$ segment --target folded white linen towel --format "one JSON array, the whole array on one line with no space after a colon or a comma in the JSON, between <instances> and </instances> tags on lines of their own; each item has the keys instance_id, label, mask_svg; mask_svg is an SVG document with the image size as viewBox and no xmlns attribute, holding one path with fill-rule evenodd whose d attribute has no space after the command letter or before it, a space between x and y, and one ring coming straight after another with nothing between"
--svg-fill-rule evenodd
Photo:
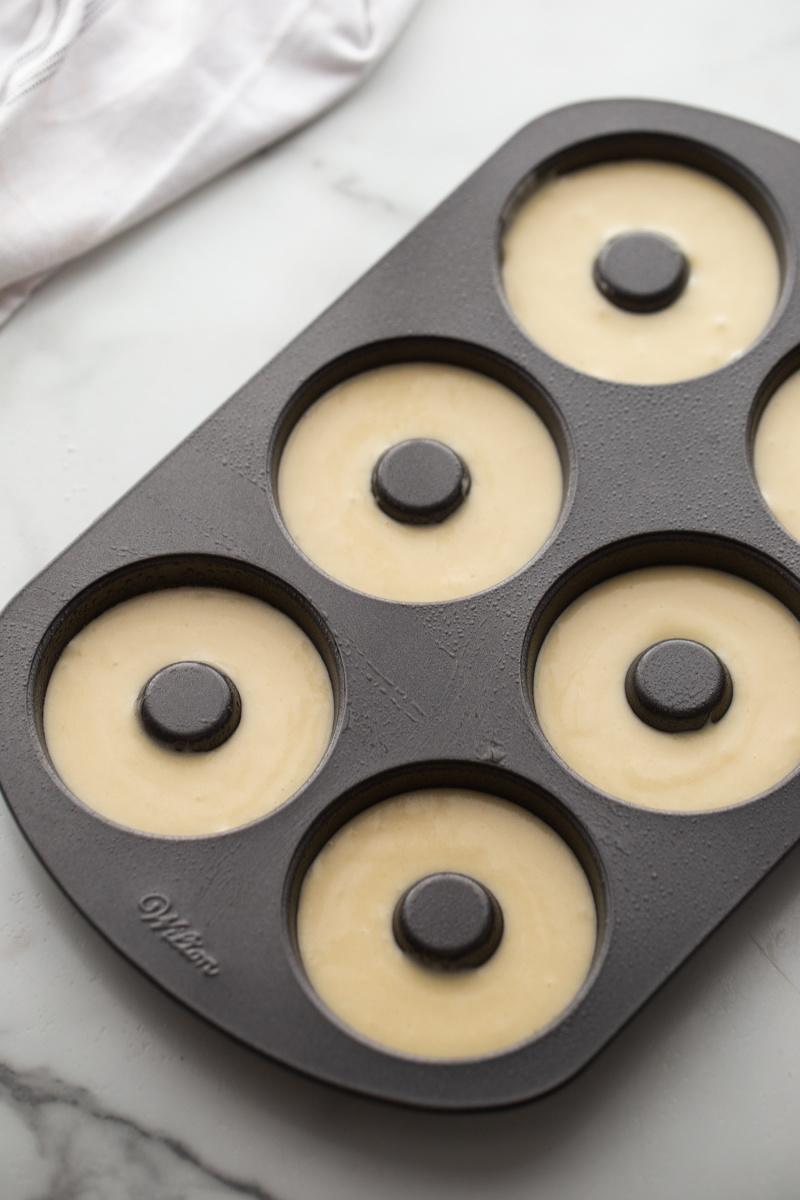
<instances>
[{"instance_id":1,"label":"folded white linen towel","mask_svg":"<svg viewBox=\"0 0 800 1200\"><path fill-rule=\"evenodd\" d=\"M142 220L245 157L282 137L336 102L368 72L390 45L418 0L2 0L0 15L0 325L56 267Z\"/></svg>"}]
</instances>

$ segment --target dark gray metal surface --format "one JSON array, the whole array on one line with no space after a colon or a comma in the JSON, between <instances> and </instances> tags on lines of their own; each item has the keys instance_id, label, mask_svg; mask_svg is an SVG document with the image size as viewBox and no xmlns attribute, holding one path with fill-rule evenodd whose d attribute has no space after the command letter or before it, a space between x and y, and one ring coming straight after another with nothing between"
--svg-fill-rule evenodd
<instances>
[{"instance_id":1,"label":"dark gray metal surface","mask_svg":"<svg viewBox=\"0 0 800 1200\"><path fill-rule=\"evenodd\" d=\"M237 1038L309 1075L385 1099L433 1108L474 1109L517 1103L561 1084L583 1066L800 837L800 782L796 774L757 800L727 810L694 815L666 814L617 802L584 783L554 756L538 727L528 688L533 657L553 619L585 588L622 570L659 563L697 563L740 573L800 612L800 547L769 515L750 466L752 431L765 397L791 369L800 338L796 235L800 227L800 149L784 138L720 116L644 101L580 105L543 117L521 132L416 230L23 591L2 615L0 674L0 779L15 816L38 854L74 902L117 947L166 990ZM543 1034L506 1053L480 1060L434 1063L385 1052L351 1034L321 1008L305 979L294 948L294 909L303 869L340 822L374 800L415 787L450 785L480 789L519 801L544 817L575 847L593 883L600 916L599 948L590 978L569 1011ZM329 664L339 704L330 750L308 784L274 813L244 829L214 837L175 839L127 832L86 809L59 783L40 736L42 699L52 664L69 637L108 605L139 592L180 583L239 587L280 605L311 634ZM401 604L370 598L329 579L296 549L280 521L274 486L278 455L294 420L320 393L357 370L414 358L443 361L483 371L515 389L543 415L561 451L568 486L557 530L535 559L511 579L479 595L447 603ZM664 386L632 386L594 380L555 361L530 342L508 311L499 281L499 243L504 220L533 179L549 169L632 155L673 158L715 173L744 193L767 220L782 256L784 287L770 328L742 358L709 376ZM188 927L202 937L203 957L187 957L174 930Z\"/></svg>"}]
</instances>

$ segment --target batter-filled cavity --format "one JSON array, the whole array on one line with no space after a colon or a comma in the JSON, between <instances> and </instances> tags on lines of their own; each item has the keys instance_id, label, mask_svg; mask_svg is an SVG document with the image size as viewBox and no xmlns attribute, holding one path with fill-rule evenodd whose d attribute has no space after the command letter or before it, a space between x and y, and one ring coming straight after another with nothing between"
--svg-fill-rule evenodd
<instances>
[{"instance_id":1,"label":"batter-filled cavity","mask_svg":"<svg viewBox=\"0 0 800 1200\"><path fill-rule=\"evenodd\" d=\"M595 951L597 920L591 887L574 853L550 827L518 805L486 794L455 789L435 789L404 794L378 804L351 820L331 838L312 864L302 884L297 917L298 942L304 968L320 998L345 1024L375 1043L412 1055L436 1058L461 1058L495 1053L531 1037L559 1016L575 997L587 977Z\"/></svg>"},{"instance_id":2,"label":"batter-filled cavity","mask_svg":"<svg viewBox=\"0 0 800 1200\"><path fill-rule=\"evenodd\" d=\"M81 630L64 649L51 675L44 702L44 732L48 752L61 779L84 804L121 825L147 832L188 836L214 833L246 824L277 807L301 786L319 764L331 736L334 709L332 687L326 667L309 638L288 616L257 598L225 589L182 587L145 594L112 607Z\"/></svg>"},{"instance_id":3,"label":"batter-filled cavity","mask_svg":"<svg viewBox=\"0 0 800 1200\"><path fill-rule=\"evenodd\" d=\"M709 373L740 355L764 330L774 311L780 287L779 261L772 239L757 213L738 193L715 178L674 162L624 159L555 176L541 185L514 215L503 241L503 280L510 307L531 337L554 357L592 376L628 383L665 383Z\"/></svg>"},{"instance_id":4,"label":"batter-filled cavity","mask_svg":"<svg viewBox=\"0 0 800 1200\"><path fill-rule=\"evenodd\" d=\"M542 420L527 403L499 383L474 372L441 364L417 363L388 366L355 376L324 395L300 419L288 439L279 467L279 502L286 526L299 547L328 574L365 593L401 601L436 601L473 594L503 580L525 565L543 545L556 525L564 486L558 452Z\"/></svg>"},{"instance_id":5,"label":"batter-filled cavity","mask_svg":"<svg viewBox=\"0 0 800 1200\"><path fill-rule=\"evenodd\" d=\"M781 781L800 761L800 622L768 592L737 576L703 568L677 566L644 569L617 576L589 590L564 611L545 638L534 667L534 706L543 731L558 755L589 782L621 799L647 807L683 811L713 809L745 801Z\"/></svg>"},{"instance_id":6,"label":"batter-filled cavity","mask_svg":"<svg viewBox=\"0 0 800 1200\"><path fill-rule=\"evenodd\" d=\"M763 413L757 429L754 448L754 467L757 481L766 502L778 520L794 538L800 540L800 408L800 372L795 372L773 394Z\"/></svg>"}]
</instances>

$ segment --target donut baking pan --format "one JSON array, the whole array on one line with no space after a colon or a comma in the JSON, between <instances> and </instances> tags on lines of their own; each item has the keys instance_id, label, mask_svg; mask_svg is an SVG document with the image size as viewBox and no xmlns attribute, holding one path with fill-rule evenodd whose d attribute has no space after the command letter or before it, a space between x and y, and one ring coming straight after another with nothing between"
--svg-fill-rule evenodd
<instances>
[{"instance_id":1,"label":"donut baking pan","mask_svg":"<svg viewBox=\"0 0 800 1200\"><path fill-rule=\"evenodd\" d=\"M760 414L800 361L797 243L800 230L800 148L782 137L722 116L641 100L578 104L537 120L510 141L431 216L14 599L2 617L0 772L4 794L31 845L75 904L118 949L172 996L246 1044L311 1076L378 1098L432 1109L471 1110L521 1103L562 1084L583 1067L800 837L800 545L769 508L769 487L752 466Z\"/></svg>"}]
</instances>

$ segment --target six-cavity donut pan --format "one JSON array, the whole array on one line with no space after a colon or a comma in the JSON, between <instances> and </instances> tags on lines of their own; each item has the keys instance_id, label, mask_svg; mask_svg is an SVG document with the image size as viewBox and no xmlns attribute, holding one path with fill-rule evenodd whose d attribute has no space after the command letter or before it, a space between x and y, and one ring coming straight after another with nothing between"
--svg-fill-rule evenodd
<instances>
[{"instance_id":1,"label":"six-cavity donut pan","mask_svg":"<svg viewBox=\"0 0 800 1200\"><path fill-rule=\"evenodd\" d=\"M791 370L800 341L800 295L796 283L797 234L800 229L800 147L777 135L721 116L648 101L614 101L579 105L544 116L519 133L396 248L25 589L2 616L0 767L3 791L30 843L69 897L115 946L171 995L242 1042L311 1076L378 1098L428 1108L470 1110L513 1104L548 1092L581 1069L800 837L800 780L796 773L762 796L728 809L688 815L655 811L617 801L586 784L554 755L539 727L530 692L536 652L553 621L581 591L621 571L655 564L702 564L748 577L800 614L800 546L771 517L750 466L753 430L767 397ZM314 996L299 959L293 922L304 870L342 822L381 798L431 785L464 787L507 797L542 817L571 845L592 882L599 918L598 945L590 975L567 1012L537 1036L503 1053L464 1061L421 1060L382 1049L346 1029ZM42 731L43 697L52 666L68 640L93 617L125 598L154 589L188 584L232 587L264 598L293 617L320 648L332 677L338 710L329 750L311 779L277 810L247 827L216 836L174 838L135 833L97 816L70 794L49 762ZM277 463L293 422L326 390L359 371L406 360L451 363L493 376L529 402L547 423L561 454L566 486L560 519L548 543L522 571L488 591L450 602L411 604L371 598L328 578L295 547L282 523L276 497ZM599 381L552 360L525 335L506 306L500 278L501 233L520 199L551 172L626 157L662 158L697 167L732 185L756 207L776 240L783 271L779 304L767 332L739 359L710 375L675 384L640 387ZM175 917L204 953L187 955L163 934Z\"/></svg>"}]
</instances>

